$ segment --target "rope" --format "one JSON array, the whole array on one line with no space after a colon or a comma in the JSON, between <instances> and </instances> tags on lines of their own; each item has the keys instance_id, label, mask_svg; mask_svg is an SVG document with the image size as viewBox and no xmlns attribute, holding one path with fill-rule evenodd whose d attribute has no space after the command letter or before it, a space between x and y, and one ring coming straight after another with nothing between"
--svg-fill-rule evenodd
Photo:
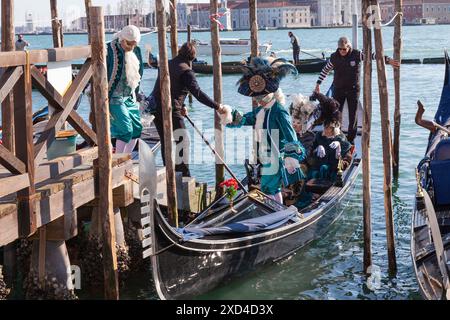
<instances>
[{"instance_id":1,"label":"rope","mask_svg":"<svg viewBox=\"0 0 450 320\"><path fill-rule=\"evenodd\" d=\"M210 21L218 24L221 31L225 30L224 29L224 25L217 19L219 19L228 14L228 12L224 12L226 13L219 13L211 14L209 17Z\"/></svg>"},{"instance_id":2,"label":"rope","mask_svg":"<svg viewBox=\"0 0 450 320\"><path fill-rule=\"evenodd\" d=\"M403 16L403 13L401 12L396 12L396 13L392 19L388 22L385 24L381 24L381 23L379 24L383 27L389 26L392 23L394 22L398 15L399 16Z\"/></svg>"}]
</instances>

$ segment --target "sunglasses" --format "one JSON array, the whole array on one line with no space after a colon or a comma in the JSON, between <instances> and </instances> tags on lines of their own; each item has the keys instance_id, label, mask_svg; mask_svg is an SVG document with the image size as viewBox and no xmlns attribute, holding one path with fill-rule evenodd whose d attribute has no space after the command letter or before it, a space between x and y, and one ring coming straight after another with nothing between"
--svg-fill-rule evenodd
<instances>
[{"instance_id":1,"label":"sunglasses","mask_svg":"<svg viewBox=\"0 0 450 320\"><path fill-rule=\"evenodd\" d=\"M344 48L338 48L339 51L347 51L348 49L348 47Z\"/></svg>"}]
</instances>

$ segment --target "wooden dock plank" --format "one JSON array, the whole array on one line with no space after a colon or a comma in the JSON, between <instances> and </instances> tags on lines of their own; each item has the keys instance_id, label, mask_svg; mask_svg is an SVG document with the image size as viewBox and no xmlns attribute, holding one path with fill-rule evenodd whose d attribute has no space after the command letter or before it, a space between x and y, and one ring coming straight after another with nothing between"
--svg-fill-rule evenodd
<instances>
[{"instance_id":1,"label":"wooden dock plank","mask_svg":"<svg viewBox=\"0 0 450 320\"><path fill-rule=\"evenodd\" d=\"M42 183L36 187L36 191L38 195L36 204L37 228L46 225L64 216L67 221L73 221L73 217L76 213L76 209L95 199L96 195L96 187L93 167L88 165L83 165L65 172L61 176ZM8 203L4 203L0 204L0 246L6 245L18 238L17 211L17 204L12 200ZM125 176L127 172L132 172L133 168L133 164L129 155L114 155L113 159L112 182L112 188L115 189L130 183L128 178ZM132 198L133 188L128 187L123 189L131 194L124 196L124 198Z\"/></svg>"}]
</instances>

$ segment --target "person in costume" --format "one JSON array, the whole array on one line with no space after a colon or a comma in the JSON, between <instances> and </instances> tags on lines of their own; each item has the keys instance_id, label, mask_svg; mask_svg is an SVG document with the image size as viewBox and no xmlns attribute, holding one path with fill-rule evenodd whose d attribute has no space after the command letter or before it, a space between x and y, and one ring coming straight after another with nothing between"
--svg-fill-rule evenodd
<instances>
[{"instance_id":1,"label":"person in costume","mask_svg":"<svg viewBox=\"0 0 450 320\"><path fill-rule=\"evenodd\" d=\"M335 118L327 118L324 123L324 131L316 134L316 136L313 147L316 158L315 164L311 170L309 176L314 179L323 179L332 181L336 181L339 162L341 162L341 170L346 170L351 163L353 148L351 143L347 139L345 135L341 132L339 120Z\"/></svg>"},{"instance_id":2,"label":"person in costume","mask_svg":"<svg viewBox=\"0 0 450 320\"><path fill-rule=\"evenodd\" d=\"M131 153L136 146L137 140L141 135L142 129L139 106L137 99L144 68L141 51L138 46L141 36L139 29L136 26L130 25L125 27L118 33L114 36L114 40L107 45L107 65L110 107L111 129L111 134L112 138L116 138L116 153Z\"/></svg>"},{"instance_id":3,"label":"person in costume","mask_svg":"<svg viewBox=\"0 0 450 320\"><path fill-rule=\"evenodd\" d=\"M280 203L284 203L281 191L282 185L294 184L295 180L304 179L305 175L300 168L300 163L306 159L306 152L293 129L288 111L284 108L285 100L284 95L279 87L281 79L291 72L296 74L298 70L284 59L277 59L271 62L261 58L254 58L245 68L244 76L240 79L238 92L243 95L252 97L258 106L251 112L244 114L237 110L233 110L231 119L221 122L232 128L244 126L254 126L256 135L258 161L261 163L261 191Z\"/></svg>"}]
</instances>

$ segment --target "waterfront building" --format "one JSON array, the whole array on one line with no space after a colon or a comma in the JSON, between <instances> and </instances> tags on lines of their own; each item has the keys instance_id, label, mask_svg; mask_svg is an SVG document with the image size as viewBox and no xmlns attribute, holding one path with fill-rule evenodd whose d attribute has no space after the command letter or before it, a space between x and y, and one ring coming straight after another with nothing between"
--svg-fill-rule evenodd
<instances>
[{"instance_id":1,"label":"waterfront building","mask_svg":"<svg viewBox=\"0 0 450 320\"><path fill-rule=\"evenodd\" d=\"M317 5L318 10L317 15L318 24L323 27L332 26L347 26L352 25L352 16L356 13L359 17L361 16L360 12L361 8L357 0L318 0Z\"/></svg>"}]
</instances>

